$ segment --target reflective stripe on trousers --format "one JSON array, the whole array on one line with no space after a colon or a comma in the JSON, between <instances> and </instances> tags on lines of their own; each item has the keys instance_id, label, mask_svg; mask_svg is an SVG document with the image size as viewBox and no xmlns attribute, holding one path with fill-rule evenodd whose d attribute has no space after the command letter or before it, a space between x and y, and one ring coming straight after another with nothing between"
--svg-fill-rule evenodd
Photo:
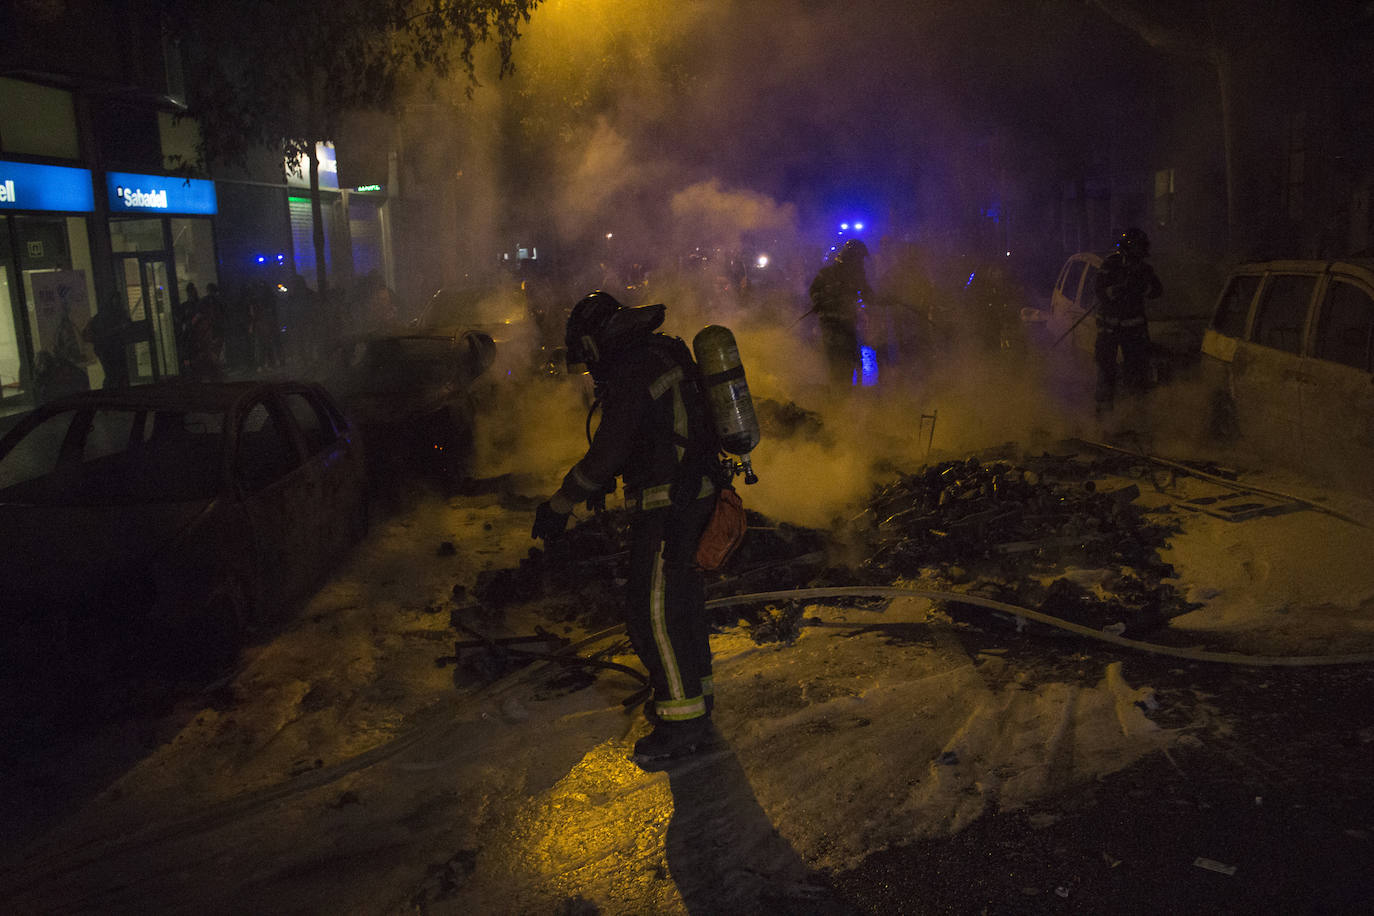
<instances>
[{"instance_id":1,"label":"reflective stripe on trousers","mask_svg":"<svg viewBox=\"0 0 1374 916\"><path fill-rule=\"evenodd\" d=\"M636 513L631 522L631 556L627 594L627 633L649 675L658 714L667 721L700 717L706 713L704 695L711 673L708 620L706 616L704 582L692 563L697 542L715 504L713 499L700 499L681 510L663 509Z\"/></svg>"}]
</instances>

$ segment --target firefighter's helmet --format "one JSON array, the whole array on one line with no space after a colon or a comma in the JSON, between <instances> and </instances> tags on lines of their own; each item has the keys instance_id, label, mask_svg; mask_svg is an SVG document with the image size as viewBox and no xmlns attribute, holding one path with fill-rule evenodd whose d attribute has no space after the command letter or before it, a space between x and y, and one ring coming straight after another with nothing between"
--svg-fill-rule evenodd
<instances>
[{"instance_id":1,"label":"firefighter's helmet","mask_svg":"<svg viewBox=\"0 0 1374 916\"><path fill-rule=\"evenodd\" d=\"M1124 255L1142 258L1149 256L1150 240L1144 231L1135 227L1130 227L1123 232L1116 244L1116 248Z\"/></svg>"},{"instance_id":2,"label":"firefighter's helmet","mask_svg":"<svg viewBox=\"0 0 1374 916\"><path fill-rule=\"evenodd\" d=\"M629 343L656 330L664 321L666 308L662 303L632 308L623 305L608 293L598 290L586 296L573 307L568 319L565 332L566 360L569 367L580 364L594 366L621 351Z\"/></svg>"}]
</instances>

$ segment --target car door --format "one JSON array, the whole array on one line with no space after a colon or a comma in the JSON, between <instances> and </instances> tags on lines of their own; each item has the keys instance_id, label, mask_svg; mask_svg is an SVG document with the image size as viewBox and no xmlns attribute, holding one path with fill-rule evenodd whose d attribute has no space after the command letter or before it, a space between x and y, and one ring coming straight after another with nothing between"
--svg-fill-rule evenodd
<instances>
[{"instance_id":1,"label":"car door","mask_svg":"<svg viewBox=\"0 0 1374 916\"><path fill-rule=\"evenodd\" d=\"M1370 477L1368 470L1374 457L1374 282L1363 274L1335 272L1323 289L1313 321L1313 338L1309 356L1303 360L1296 385L1301 403L1304 456L1305 462L1362 482Z\"/></svg>"},{"instance_id":2,"label":"car door","mask_svg":"<svg viewBox=\"0 0 1374 916\"><path fill-rule=\"evenodd\" d=\"M1051 310L1050 325L1053 335L1051 343L1056 343L1066 335L1072 335L1071 348L1080 352L1091 352L1095 341L1095 328L1092 322L1083 318L1094 305L1095 278L1102 259L1093 253L1082 252L1072 256L1063 267L1051 297Z\"/></svg>"},{"instance_id":3,"label":"car door","mask_svg":"<svg viewBox=\"0 0 1374 916\"><path fill-rule=\"evenodd\" d=\"M1292 266L1267 272L1260 284L1248 333L1237 340L1231 366L1232 391L1241 432L1254 446L1271 455L1288 456L1301 454L1301 408L1297 380L1301 366L1307 318L1321 275L1321 268Z\"/></svg>"},{"instance_id":4,"label":"car door","mask_svg":"<svg viewBox=\"0 0 1374 916\"><path fill-rule=\"evenodd\" d=\"M233 446L232 469L252 531L256 570L264 606L258 610L269 618L281 615L313 582L319 566L317 561L319 525L316 519L319 488L313 467L304 463L289 415L273 396L261 394L240 413Z\"/></svg>"},{"instance_id":5,"label":"car door","mask_svg":"<svg viewBox=\"0 0 1374 916\"><path fill-rule=\"evenodd\" d=\"M365 479L358 447L346 434L346 426L337 410L332 410L321 392L303 388L284 392L283 401L298 431L307 464L311 469L315 490L318 555L313 559L321 573L341 556L359 535L359 512L366 512L363 506Z\"/></svg>"}]
</instances>

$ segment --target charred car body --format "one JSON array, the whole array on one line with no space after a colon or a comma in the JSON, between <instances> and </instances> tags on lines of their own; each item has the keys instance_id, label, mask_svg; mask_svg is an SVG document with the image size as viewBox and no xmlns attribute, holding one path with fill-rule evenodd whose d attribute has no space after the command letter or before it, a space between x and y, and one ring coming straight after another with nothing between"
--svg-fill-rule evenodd
<instances>
[{"instance_id":1,"label":"charred car body","mask_svg":"<svg viewBox=\"0 0 1374 916\"><path fill-rule=\"evenodd\" d=\"M283 618L367 529L364 455L349 423L322 388L304 383L274 381L215 383L174 382L70 395L39 407L0 439L0 533L7 562L7 586L2 595L5 700L36 711L61 694L127 672L225 662L234 656L246 634Z\"/></svg>"},{"instance_id":2,"label":"charred car body","mask_svg":"<svg viewBox=\"0 0 1374 916\"><path fill-rule=\"evenodd\" d=\"M1347 261L1294 260L1246 263L1234 267L1216 302L1215 314L1202 342L1202 370L1211 398L1210 432L1225 438L1237 436L1266 456L1334 477L1366 493L1374 493L1368 468L1374 459L1374 260L1354 259Z\"/></svg>"},{"instance_id":3,"label":"charred car body","mask_svg":"<svg viewBox=\"0 0 1374 916\"><path fill-rule=\"evenodd\" d=\"M418 331L386 334L370 334L342 339L327 351L321 371L322 381L360 430L368 449L369 467L375 483L383 484L398 473L417 472L431 476L448 489L461 484L469 470L475 409L474 384L494 364L497 346L490 335L480 330L450 331Z\"/></svg>"}]
</instances>

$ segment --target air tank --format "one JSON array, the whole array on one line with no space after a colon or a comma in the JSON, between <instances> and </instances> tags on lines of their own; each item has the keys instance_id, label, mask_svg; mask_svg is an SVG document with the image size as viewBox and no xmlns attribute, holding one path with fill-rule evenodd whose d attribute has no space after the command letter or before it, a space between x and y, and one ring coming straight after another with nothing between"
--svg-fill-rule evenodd
<instances>
[{"instance_id":1,"label":"air tank","mask_svg":"<svg viewBox=\"0 0 1374 916\"><path fill-rule=\"evenodd\" d=\"M701 371L716 430L723 449L739 458L739 468L745 472L745 484L756 483L757 479L750 462L750 454L760 441L761 433L736 342L732 332L723 326L709 325L697 333L692 342L693 353Z\"/></svg>"}]
</instances>

